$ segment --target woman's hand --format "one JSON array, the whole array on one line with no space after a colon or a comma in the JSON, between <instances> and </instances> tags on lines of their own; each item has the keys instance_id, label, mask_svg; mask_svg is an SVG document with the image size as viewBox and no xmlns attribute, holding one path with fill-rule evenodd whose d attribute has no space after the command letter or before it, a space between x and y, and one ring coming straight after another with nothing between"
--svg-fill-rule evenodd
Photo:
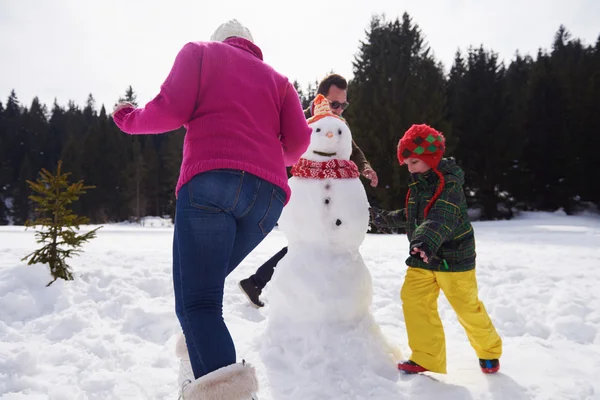
<instances>
[{"instance_id":1,"label":"woman's hand","mask_svg":"<svg viewBox=\"0 0 600 400\"><path fill-rule=\"evenodd\" d=\"M112 113L112 115L113 115L122 109L127 108L134 108L136 107L132 104L128 102L120 102L120 103L116 105Z\"/></svg>"}]
</instances>

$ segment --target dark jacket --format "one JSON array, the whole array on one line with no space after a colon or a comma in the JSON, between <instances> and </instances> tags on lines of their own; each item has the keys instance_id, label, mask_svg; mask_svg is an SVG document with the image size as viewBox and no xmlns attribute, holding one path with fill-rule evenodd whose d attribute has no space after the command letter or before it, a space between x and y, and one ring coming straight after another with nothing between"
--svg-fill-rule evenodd
<instances>
[{"instance_id":1,"label":"dark jacket","mask_svg":"<svg viewBox=\"0 0 600 400\"><path fill-rule=\"evenodd\" d=\"M443 158L438 167L445 180L444 190L429 211L427 218L424 218L424 210L439 184L439 177L431 170L423 174L413 174L410 178L410 195L406 209L394 211L387 211L371 208L371 222L380 229L388 229L405 227L410 244L410 249L416 246L424 250L430 258L429 263L425 263L419 256L410 256L406 261L407 265L430 270L455 272L471 270L475 267L475 257L476 259L474 232L467 214L467 206L463 188L464 180L464 173L453 160Z\"/></svg>"}]
</instances>

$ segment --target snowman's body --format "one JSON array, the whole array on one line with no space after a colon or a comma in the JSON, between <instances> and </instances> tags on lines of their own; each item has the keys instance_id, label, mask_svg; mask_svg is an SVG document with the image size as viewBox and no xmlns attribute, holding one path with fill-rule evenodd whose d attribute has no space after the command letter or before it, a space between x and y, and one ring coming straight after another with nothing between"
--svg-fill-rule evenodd
<instances>
[{"instance_id":1,"label":"snowman's body","mask_svg":"<svg viewBox=\"0 0 600 400\"><path fill-rule=\"evenodd\" d=\"M279 225L288 240L288 252L278 265L267 293L268 319L261 352L271 383L274 398L298 399L353 398L352 393L360 393L377 379L384 386L391 385L388 394L395 393L396 361L401 355L399 351L388 344L371 314L372 290L371 275L360 254L359 248L365 238L369 221L369 205L364 188L358 176L355 165L351 164L354 168L353 178L322 177L318 179L296 175L289 179L292 195L279 220ZM351 131L342 120L331 115L312 123L311 145L301 158L312 161L349 160L352 149ZM328 388L329 392L314 393L314 386Z\"/></svg>"},{"instance_id":2,"label":"snowman's body","mask_svg":"<svg viewBox=\"0 0 600 400\"><path fill-rule=\"evenodd\" d=\"M268 296L270 305L270 319L288 318L297 322L332 318L344 321L360 319L369 312L372 295L371 276L359 252L359 247L365 238L369 222L369 205L365 191L359 177L316 179L312 177L293 176L288 180L293 195L281 214L279 225L288 240L288 253L277 267ZM333 160L349 160L352 150L352 140L350 130L344 122L334 117L326 117L314 123L310 146L301 158L319 163Z\"/></svg>"}]
</instances>

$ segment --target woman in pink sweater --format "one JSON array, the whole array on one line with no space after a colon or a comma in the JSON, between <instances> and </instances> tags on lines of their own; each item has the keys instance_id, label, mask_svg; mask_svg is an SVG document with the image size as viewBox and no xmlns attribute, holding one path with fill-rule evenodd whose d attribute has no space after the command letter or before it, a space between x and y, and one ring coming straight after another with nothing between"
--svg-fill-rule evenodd
<instances>
[{"instance_id":1,"label":"woman in pink sweater","mask_svg":"<svg viewBox=\"0 0 600 400\"><path fill-rule=\"evenodd\" d=\"M141 109L122 103L115 108L113 119L122 131L132 134L158 134L185 126L186 130L180 174L176 189L177 198L173 250L173 272L176 312L182 327L195 379L184 391L185 399L209 398L213 388L221 395L229 390L242 393L241 399L251 398L250 392L257 391L254 370L246 364L236 364L235 347L222 316L224 280L273 228L290 196L285 167L294 164L308 147L311 130L306 123L297 92L287 79L262 61L262 52L253 42L250 32L234 19L220 26L209 42L188 43L180 51L169 74L156 97ZM222 386L228 381L233 387Z\"/></svg>"}]
</instances>

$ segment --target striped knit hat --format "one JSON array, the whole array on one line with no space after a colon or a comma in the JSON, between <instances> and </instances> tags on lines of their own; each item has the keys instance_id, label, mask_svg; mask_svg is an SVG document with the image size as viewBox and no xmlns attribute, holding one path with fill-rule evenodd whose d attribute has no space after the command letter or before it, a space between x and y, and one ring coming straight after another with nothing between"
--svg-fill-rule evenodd
<instances>
[{"instance_id":1,"label":"striped knit hat","mask_svg":"<svg viewBox=\"0 0 600 400\"><path fill-rule=\"evenodd\" d=\"M397 155L400 164L403 165L408 158L414 158L422 160L429 165L439 178L439 183L435 193L426 207L424 213L425 219L429 211L439 197L444 187L445 183L444 177L437 168L441 160L445 150L445 138L442 133L425 124L411 126L400 140L398 144ZM406 207L408 207L408 201L410 197L410 188L406 198Z\"/></svg>"},{"instance_id":2,"label":"striped knit hat","mask_svg":"<svg viewBox=\"0 0 600 400\"><path fill-rule=\"evenodd\" d=\"M343 118L332 112L329 102L326 97L322 94L318 94L313 102L312 117L307 120L307 122L310 126L310 124L328 116L334 117L346 122Z\"/></svg>"}]
</instances>

